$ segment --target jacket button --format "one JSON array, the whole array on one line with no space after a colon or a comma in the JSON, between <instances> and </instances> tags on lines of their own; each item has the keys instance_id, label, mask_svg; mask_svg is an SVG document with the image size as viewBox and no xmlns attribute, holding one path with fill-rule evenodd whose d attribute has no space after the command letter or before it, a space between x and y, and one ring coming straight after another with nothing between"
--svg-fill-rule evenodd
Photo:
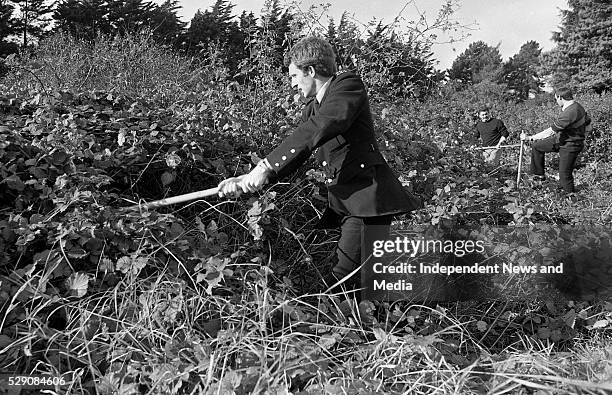
<instances>
[{"instance_id":1,"label":"jacket button","mask_svg":"<svg viewBox=\"0 0 612 395\"><path fill-rule=\"evenodd\" d=\"M291 149L290 151L291 153L295 153L295 149Z\"/></svg>"},{"instance_id":2,"label":"jacket button","mask_svg":"<svg viewBox=\"0 0 612 395\"><path fill-rule=\"evenodd\" d=\"M326 160L325 162L324 160L322 163L322 166L326 166L327 164Z\"/></svg>"},{"instance_id":3,"label":"jacket button","mask_svg":"<svg viewBox=\"0 0 612 395\"><path fill-rule=\"evenodd\" d=\"M326 181L329 183L332 183L333 181L334 180L330 178Z\"/></svg>"},{"instance_id":4,"label":"jacket button","mask_svg":"<svg viewBox=\"0 0 612 395\"><path fill-rule=\"evenodd\" d=\"M280 166L279 163L275 163L275 166L278 167Z\"/></svg>"},{"instance_id":5,"label":"jacket button","mask_svg":"<svg viewBox=\"0 0 612 395\"><path fill-rule=\"evenodd\" d=\"M286 160L286 156L282 156L282 160Z\"/></svg>"},{"instance_id":6,"label":"jacket button","mask_svg":"<svg viewBox=\"0 0 612 395\"><path fill-rule=\"evenodd\" d=\"M366 166L362 163L361 165L360 163L360 167L363 168Z\"/></svg>"}]
</instances>

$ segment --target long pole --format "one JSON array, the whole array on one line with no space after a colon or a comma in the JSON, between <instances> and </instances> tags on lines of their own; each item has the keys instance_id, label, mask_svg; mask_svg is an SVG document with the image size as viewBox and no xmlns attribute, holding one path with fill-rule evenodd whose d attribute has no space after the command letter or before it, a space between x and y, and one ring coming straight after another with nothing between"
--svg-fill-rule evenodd
<instances>
[{"instance_id":1,"label":"long pole","mask_svg":"<svg viewBox=\"0 0 612 395\"><path fill-rule=\"evenodd\" d=\"M511 145L505 145L495 146L479 147L473 148L476 150L496 149L499 148L511 148L520 146L520 144L513 144Z\"/></svg>"},{"instance_id":2,"label":"long pole","mask_svg":"<svg viewBox=\"0 0 612 395\"><path fill-rule=\"evenodd\" d=\"M520 180L522 164L522 160L523 154L524 144L523 140L521 140L519 154L519 159L518 163L517 176L516 185L518 189L518 187Z\"/></svg>"},{"instance_id":3,"label":"long pole","mask_svg":"<svg viewBox=\"0 0 612 395\"><path fill-rule=\"evenodd\" d=\"M218 187L213 188L176 196L147 203L139 204L127 207L126 210L149 209L156 208L188 201L213 196L218 194Z\"/></svg>"}]
</instances>

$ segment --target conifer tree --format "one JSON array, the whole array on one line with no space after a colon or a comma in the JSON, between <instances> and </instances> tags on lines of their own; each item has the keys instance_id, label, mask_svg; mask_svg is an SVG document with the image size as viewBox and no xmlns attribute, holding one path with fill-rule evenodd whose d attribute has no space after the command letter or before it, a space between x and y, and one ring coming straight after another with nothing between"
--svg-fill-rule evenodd
<instances>
[{"instance_id":1,"label":"conifer tree","mask_svg":"<svg viewBox=\"0 0 612 395\"><path fill-rule=\"evenodd\" d=\"M337 33L336 28L334 24L334 19L330 18L327 30L325 36L328 41L333 44L337 38Z\"/></svg>"},{"instance_id":2,"label":"conifer tree","mask_svg":"<svg viewBox=\"0 0 612 395\"><path fill-rule=\"evenodd\" d=\"M14 11L14 6L10 4L5 0L0 0L0 57L3 57L7 55L18 51L18 46L14 43L7 40L10 37L16 33L16 27L12 18Z\"/></svg>"},{"instance_id":3,"label":"conifer tree","mask_svg":"<svg viewBox=\"0 0 612 395\"><path fill-rule=\"evenodd\" d=\"M186 24L180 20L177 12L180 7L177 0L167 0L160 5L140 0L63 0L58 5L54 13L55 29L66 31L77 37L90 40L100 33L109 35L131 33L144 29L150 29L155 40L164 43L173 43L183 34Z\"/></svg>"},{"instance_id":4,"label":"conifer tree","mask_svg":"<svg viewBox=\"0 0 612 395\"><path fill-rule=\"evenodd\" d=\"M529 41L521 46L519 52L503 64L502 70L500 75L499 82L506 84L507 88L512 91L517 98L524 100L529 98L530 93L535 94L541 92L543 85L544 85L539 75L538 70L540 63L540 59L541 49L538 43L534 41Z\"/></svg>"},{"instance_id":5,"label":"conifer tree","mask_svg":"<svg viewBox=\"0 0 612 395\"><path fill-rule=\"evenodd\" d=\"M179 1L177 0L167 0L160 5L156 6L150 11L147 23L152 30L154 39L159 42L170 44L177 44L187 25L186 22L181 21L177 13L180 8Z\"/></svg>"},{"instance_id":6,"label":"conifer tree","mask_svg":"<svg viewBox=\"0 0 612 395\"><path fill-rule=\"evenodd\" d=\"M103 0L64 0L58 4L54 14L54 18L56 22L55 29L65 31L77 37L89 40L93 39L98 33L107 34L111 34L113 29L109 19L110 11L110 2Z\"/></svg>"},{"instance_id":7,"label":"conifer tree","mask_svg":"<svg viewBox=\"0 0 612 395\"><path fill-rule=\"evenodd\" d=\"M552 76L553 85L568 85L578 89L593 90L597 92L612 90L612 2L608 0L568 0L569 9L561 11L562 17L560 31L554 33L552 39L557 45L553 50L543 56L543 62L544 70Z\"/></svg>"},{"instance_id":8,"label":"conifer tree","mask_svg":"<svg viewBox=\"0 0 612 395\"><path fill-rule=\"evenodd\" d=\"M224 45L231 41L229 37L232 31L237 30L237 23L233 21L232 10L233 6L226 0L216 0L215 4L208 10L203 11L198 10L192 19L187 34L188 43L191 49L195 49L199 46L214 42Z\"/></svg>"},{"instance_id":9,"label":"conifer tree","mask_svg":"<svg viewBox=\"0 0 612 395\"><path fill-rule=\"evenodd\" d=\"M203 11L198 10L192 19L186 35L187 48L191 51L197 53L213 45L218 49L220 57L228 68L233 75L237 70L239 63L244 57L247 50L245 47L245 39L246 35L240 30L238 22L232 12L234 6L228 0L217 0L210 10Z\"/></svg>"},{"instance_id":10,"label":"conifer tree","mask_svg":"<svg viewBox=\"0 0 612 395\"><path fill-rule=\"evenodd\" d=\"M436 83L438 79L433 66L433 55L430 50L430 45L426 42L417 40L413 35L402 35L397 33L392 25L385 25L380 21L373 30L369 32L367 39L364 44L360 60L367 62L367 68L369 72L375 71L377 76L383 80L379 82L381 91L386 91L395 95L406 95L420 97L424 94ZM374 77L373 82L378 79Z\"/></svg>"},{"instance_id":11,"label":"conifer tree","mask_svg":"<svg viewBox=\"0 0 612 395\"><path fill-rule=\"evenodd\" d=\"M36 41L44 36L52 21L51 14L53 13L52 6L45 0L13 0L17 11L14 21L16 27L17 33L20 37L21 45L26 48L32 40Z\"/></svg>"},{"instance_id":12,"label":"conifer tree","mask_svg":"<svg viewBox=\"0 0 612 395\"><path fill-rule=\"evenodd\" d=\"M153 10L156 8L151 2L140 0L115 0L110 2L108 19L114 31L122 34L134 32L141 30L146 27L150 27L148 22L151 20Z\"/></svg>"},{"instance_id":13,"label":"conifer tree","mask_svg":"<svg viewBox=\"0 0 612 395\"><path fill-rule=\"evenodd\" d=\"M494 47L490 46L481 40L470 44L466 50L455 59L449 71L449 77L454 80L458 80L464 83L473 84L487 80L492 81L497 79L497 73L499 72L502 62L501 55L499 51L498 46Z\"/></svg>"},{"instance_id":14,"label":"conifer tree","mask_svg":"<svg viewBox=\"0 0 612 395\"><path fill-rule=\"evenodd\" d=\"M360 33L356 24L349 20L348 12L345 11L341 16L337 29L336 40L337 60L340 67L353 70L357 66L354 62L355 57L359 54L362 43L360 39Z\"/></svg>"},{"instance_id":15,"label":"conifer tree","mask_svg":"<svg viewBox=\"0 0 612 395\"><path fill-rule=\"evenodd\" d=\"M288 9L283 12L278 0L267 0L264 6L264 10L261 19L261 28L264 35L268 40L272 50L274 66L281 66L283 62L284 53L288 50L291 44L292 34L291 35L292 28L291 24L294 23L293 17Z\"/></svg>"}]
</instances>

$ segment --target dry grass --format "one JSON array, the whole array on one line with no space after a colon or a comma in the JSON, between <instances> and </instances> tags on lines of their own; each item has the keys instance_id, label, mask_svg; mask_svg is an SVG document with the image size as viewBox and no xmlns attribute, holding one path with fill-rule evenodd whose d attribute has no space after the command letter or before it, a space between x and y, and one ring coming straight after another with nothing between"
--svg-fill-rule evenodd
<instances>
[{"instance_id":1,"label":"dry grass","mask_svg":"<svg viewBox=\"0 0 612 395\"><path fill-rule=\"evenodd\" d=\"M346 293L305 295L296 298L268 286L269 273L265 267L254 265L242 295L212 296L192 284L196 279L180 280L166 271L148 278L127 278L106 292L78 300L45 300L26 313L18 335L20 341L5 348L2 353L7 356L14 350L28 348L32 354L43 354L45 362L27 368L40 374L63 375L72 384L61 393L92 393L94 386L100 394L121 393L205 393L209 394L246 393L294 393L310 394L399 393L424 394L605 394L612 390L612 344L609 332L595 331L575 339L561 352L560 346L519 333L516 342L496 352L482 344L470 326L474 321L453 314L464 311L460 305L440 307L412 304L383 307L364 302L359 304ZM65 311L66 327L62 330L50 329L40 318L44 309L50 312ZM26 363L23 357L15 363Z\"/></svg>"}]
</instances>

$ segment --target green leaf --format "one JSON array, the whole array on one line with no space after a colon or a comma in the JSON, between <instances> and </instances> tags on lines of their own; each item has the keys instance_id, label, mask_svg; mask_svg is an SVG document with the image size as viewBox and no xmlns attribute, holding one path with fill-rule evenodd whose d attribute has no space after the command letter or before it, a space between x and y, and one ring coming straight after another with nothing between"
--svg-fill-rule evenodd
<instances>
[{"instance_id":1,"label":"green leaf","mask_svg":"<svg viewBox=\"0 0 612 395\"><path fill-rule=\"evenodd\" d=\"M382 328L376 327L377 328L373 328L373 333L375 337L378 341L382 341L386 340L387 336L387 334Z\"/></svg>"},{"instance_id":2,"label":"green leaf","mask_svg":"<svg viewBox=\"0 0 612 395\"><path fill-rule=\"evenodd\" d=\"M125 129L121 129L119 133L118 132L117 141L118 145L121 147L125 144L126 138L126 131Z\"/></svg>"},{"instance_id":3,"label":"green leaf","mask_svg":"<svg viewBox=\"0 0 612 395\"><path fill-rule=\"evenodd\" d=\"M610 321L606 319L601 319L603 320L599 320L594 323L591 328L594 329L598 329L606 327L610 324Z\"/></svg>"},{"instance_id":4,"label":"green leaf","mask_svg":"<svg viewBox=\"0 0 612 395\"><path fill-rule=\"evenodd\" d=\"M575 323L577 315L574 309L572 309L566 313L563 317L563 320L568 327L573 328L574 328Z\"/></svg>"},{"instance_id":5,"label":"green leaf","mask_svg":"<svg viewBox=\"0 0 612 395\"><path fill-rule=\"evenodd\" d=\"M87 293L89 280L89 276L84 273L77 272L72 274L66 281L66 285L69 290L73 296L75 296L79 298L83 297Z\"/></svg>"},{"instance_id":6,"label":"green leaf","mask_svg":"<svg viewBox=\"0 0 612 395\"><path fill-rule=\"evenodd\" d=\"M167 171L163 173L161 177L161 181L163 186L166 186L170 184L175 180L175 174Z\"/></svg>"},{"instance_id":7,"label":"green leaf","mask_svg":"<svg viewBox=\"0 0 612 395\"><path fill-rule=\"evenodd\" d=\"M19 192L23 191L25 189L25 185L21 179L17 175L13 175L11 176L6 178L5 181L10 189L13 189Z\"/></svg>"},{"instance_id":8,"label":"green leaf","mask_svg":"<svg viewBox=\"0 0 612 395\"><path fill-rule=\"evenodd\" d=\"M126 256L119 259L116 264L116 270L118 270L125 274L130 270L131 266L131 258Z\"/></svg>"},{"instance_id":9,"label":"green leaf","mask_svg":"<svg viewBox=\"0 0 612 395\"><path fill-rule=\"evenodd\" d=\"M118 270L125 274L129 272L136 275L145 267L148 262L148 258L142 256L130 257L124 256L117 261L116 266L116 270Z\"/></svg>"},{"instance_id":10,"label":"green leaf","mask_svg":"<svg viewBox=\"0 0 612 395\"><path fill-rule=\"evenodd\" d=\"M175 152L171 152L166 154L166 158L165 158L167 166L174 169L175 168L179 166L181 162L181 159L179 155ZM162 180L163 182L163 177Z\"/></svg>"},{"instance_id":11,"label":"green leaf","mask_svg":"<svg viewBox=\"0 0 612 395\"><path fill-rule=\"evenodd\" d=\"M337 340L335 336L333 335L326 334L322 336L321 336L318 342L317 342L320 347L326 350L329 350L332 346L336 344Z\"/></svg>"}]
</instances>

